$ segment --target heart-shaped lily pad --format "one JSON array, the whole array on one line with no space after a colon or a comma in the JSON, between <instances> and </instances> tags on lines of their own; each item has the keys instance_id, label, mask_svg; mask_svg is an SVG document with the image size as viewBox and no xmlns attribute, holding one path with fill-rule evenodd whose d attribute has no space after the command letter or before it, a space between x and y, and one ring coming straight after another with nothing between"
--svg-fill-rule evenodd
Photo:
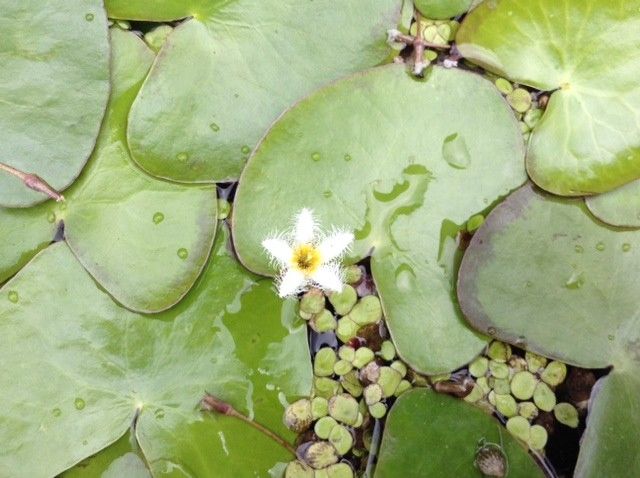
<instances>
[{"instance_id":1,"label":"heart-shaped lily pad","mask_svg":"<svg viewBox=\"0 0 640 478\"><path fill-rule=\"evenodd\" d=\"M402 65L391 65L370 70L320 90L288 111L266 135L244 170L236 197L234 217L234 241L240 258L250 269L263 274L273 274L260 242L275 229L286 229L294 214L304 207L313 208L324 227L333 225L355 231L356 241L351 262L372 255L371 265L392 336L402 358L422 372L439 373L458 368L479 353L486 340L469 329L459 314L453 288L460 254L455 238L470 216L482 211L525 180L522 139L510 109L490 83L479 76L467 72L434 68L426 81L418 81L409 76Z\"/></svg>"},{"instance_id":2,"label":"heart-shaped lily pad","mask_svg":"<svg viewBox=\"0 0 640 478\"><path fill-rule=\"evenodd\" d=\"M588 208L597 218L611 225L623 227L640 227L640 180L636 180L609 192L589 197L585 199Z\"/></svg>"},{"instance_id":3,"label":"heart-shaped lily pad","mask_svg":"<svg viewBox=\"0 0 640 478\"><path fill-rule=\"evenodd\" d=\"M414 2L416 7L426 18L439 20L451 18L461 14L468 10L473 0L415 0Z\"/></svg>"},{"instance_id":4,"label":"heart-shaped lily pad","mask_svg":"<svg viewBox=\"0 0 640 478\"><path fill-rule=\"evenodd\" d=\"M559 195L579 195L604 192L640 177L640 84L637 80L640 58L636 53L640 47L640 0L539 0L531 2L516 0L492 0L484 2L466 17L456 37L459 50L467 58L497 73L520 83L553 92L545 113L531 135L527 157L527 168L532 178L540 187Z\"/></svg>"},{"instance_id":5,"label":"heart-shaped lily pad","mask_svg":"<svg viewBox=\"0 0 640 478\"><path fill-rule=\"evenodd\" d=\"M283 448L237 419L221 416L204 417L197 405L206 390L231 403L234 407L290 440L293 435L282 425L283 400L310 393L312 375L306 333L303 324L296 323L295 302L282 302L274 293L271 280L257 280L236 262L229 251L228 234L224 227L218 238L213 260L189 295L174 308L150 318L123 309L95 285L65 243L57 243L44 250L0 290L0 358L5 368L16 373L0 375L0 422L0 476L50 477L116 441L133 424L136 438L154 476L179 471L191 476L265 476L270 468L291 458Z\"/></svg>"},{"instance_id":6,"label":"heart-shaped lily pad","mask_svg":"<svg viewBox=\"0 0 640 478\"><path fill-rule=\"evenodd\" d=\"M106 1L109 16L116 18L160 21L191 17L173 31L166 41L131 111L128 138L133 158L147 171L160 177L190 182L222 181L238 177L251 151L267 128L286 107L318 86L353 72L377 65L389 56L390 50L386 44L387 29L396 28L401 6L401 0L352 0L338 5L330 0L301 1L289 0L176 1L148 2L121 0Z\"/></svg>"},{"instance_id":7,"label":"heart-shaped lily pad","mask_svg":"<svg viewBox=\"0 0 640 478\"><path fill-rule=\"evenodd\" d=\"M614 229L603 225L590 215L582 200L560 200L538 191L530 184L513 194L493 211L471 241L462 262L459 274L458 294L463 311L474 326L503 340L522 345L535 352L583 367L604 367L613 365L613 371L597 385L593 392L586 432L578 462L576 476L640 476L640 460L634 450L640 419L640 410L634 397L640 395L640 328L637 292L640 285L640 232Z\"/></svg>"},{"instance_id":8,"label":"heart-shaped lily pad","mask_svg":"<svg viewBox=\"0 0 640 478\"><path fill-rule=\"evenodd\" d=\"M28 210L20 211L0 209L0 281L5 280L51 240L60 222L64 222L66 240L77 258L103 287L125 306L137 311L154 312L173 306L191 288L207 260L215 234L216 210L216 194L213 186L197 186L191 187L163 182L150 177L134 166L127 151L125 136L127 112L154 57L140 38L115 28L112 32L113 64L113 84L111 100L95 152L81 177L66 194L67 200L63 203L49 202Z\"/></svg>"},{"instance_id":9,"label":"heart-shaped lily pad","mask_svg":"<svg viewBox=\"0 0 640 478\"><path fill-rule=\"evenodd\" d=\"M524 447L502 427L498 421L480 409L461 400L425 389L416 389L402 395L392 408L387 419L375 476L376 478L442 476L468 477L497 476L501 475L483 475L475 464L478 453L495 453L495 460L499 460L500 452L505 460L507 474L502 476L529 478L544 477L543 473Z\"/></svg>"},{"instance_id":10,"label":"heart-shaped lily pad","mask_svg":"<svg viewBox=\"0 0 640 478\"><path fill-rule=\"evenodd\" d=\"M57 190L64 190L74 181L85 164L94 146L109 94L109 48L106 16L100 0L85 0L81 2L24 0L25 1L0 0L0 21L2 36L0 45L0 161L23 172L37 174ZM24 207L44 201L46 196L26 188L20 180L0 170L0 205L7 207Z\"/></svg>"}]
</instances>

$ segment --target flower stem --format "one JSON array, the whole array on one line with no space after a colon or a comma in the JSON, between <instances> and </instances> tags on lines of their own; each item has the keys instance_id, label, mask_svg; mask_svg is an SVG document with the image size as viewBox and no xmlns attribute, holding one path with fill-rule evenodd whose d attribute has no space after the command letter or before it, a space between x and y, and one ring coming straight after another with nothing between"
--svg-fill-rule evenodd
<instances>
[{"instance_id":1,"label":"flower stem","mask_svg":"<svg viewBox=\"0 0 640 478\"><path fill-rule=\"evenodd\" d=\"M244 422L255 429L259 431L280 445L297 458L297 454L294 447L284 439L265 427L237 411L228 403L206 392L201 401L201 406L203 410L220 414L236 418Z\"/></svg>"},{"instance_id":2,"label":"flower stem","mask_svg":"<svg viewBox=\"0 0 640 478\"><path fill-rule=\"evenodd\" d=\"M24 185L33 190L43 193L58 202L64 201L64 196L54 189L45 181L37 175L33 174L25 173L6 164L0 162L0 170L12 175L20 179Z\"/></svg>"}]
</instances>

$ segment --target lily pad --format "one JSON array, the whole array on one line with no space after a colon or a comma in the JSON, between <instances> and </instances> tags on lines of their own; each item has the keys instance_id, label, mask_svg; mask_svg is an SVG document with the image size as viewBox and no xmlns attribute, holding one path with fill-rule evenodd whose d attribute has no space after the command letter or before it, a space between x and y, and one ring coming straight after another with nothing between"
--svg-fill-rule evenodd
<instances>
[{"instance_id":1,"label":"lily pad","mask_svg":"<svg viewBox=\"0 0 640 478\"><path fill-rule=\"evenodd\" d=\"M459 313L454 291L457 263L461 256L455 239L469 217L490 207L492 203L525 181L522 138L509 107L489 82L472 73L441 68L430 69L426 82L410 78L403 65L391 65L370 70L321 89L289 110L266 135L242 174L234 207L234 242L240 258L249 269L262 274L274 274L260 243L270 231L287 229L293 215L303 207L313 208L321 224L355 231L356 242L349 262L356 262L371 254L371 265L390 330L401 357L422 373L444 373L463 365L479 353L487 340L469 329Z\"/></svg>"},{"instance_id":2,"label":"lily pad","mask_svg":"<svg viewBox=\"0 0 640 478\"><path fill-rule=\"evenodd\" d=\"M616 226L640 228L640 180L636 180L621 187L606 193L589 197L585 199L587 206L594 216L606 223Z\"/></svg>"},{"instance_id":3,"label":"lily pad","mask_svg":"<svg viewBox=\"0 0 640 478\"><path fill-rule=\"evenodd\" d=\"M190 17L169 35L131 111L129 121L128 140L133 157L143 169L157 176L187 182L205 182L237 179L252 149L268 127L286 107L318 86L347 74L377 65L388 57L391 50L386 44L387 30L397 26L401 5L401 0L353 0L341 3L339 9L332 0L301 1L297 0L246 0L220 1L198 0L186 3L174 0L155 2L110 0L105 3L111 18L163 21Z\"/></svg>"},{"instance_id":4,"label":"lily pad","mask_svg":"<svg viewBox=\"0 0 640 478\"><path fill-rule=\"evenodd\" d=\"M416 7L426 18L438 20L451 18L466 12L470 7L473 0L414 0L414 2Z\"/></svg>"},{"instance_id":5,"label":"lily pad","mask_svg":"<svg viewBox=\"0 0 640 478\"><path fill-rule=\"evenodd\" d=\"M538 191L531 185L526 185L508 198L492 212L472 240L463 259L459 273L458 293L463 311L473 326L502 340L523 346L534 352L579 366L592 368L613 366L613 371L594 388L576 476L635 476L640 474L640 461L633 451L636 433L640 425L638 404L623 397L635 397L640 391L640 329L637 291L640 284L640 232L614 229L594 220L581 200L558 199Z\"/></svg>"},{"instance_id":6,"label":"lily pad","mask_svg":"<svg viewBox=\"0 0 640 478\"><path fill-rule=\"evenodd\" d=\"M0 82L0 161L23 172L37 174L58 191L66 189L78 176L94 147L109 95L109 51L107 21L101 0L74 2L55 0L44 2L33 0L18 1L0 0L0 23L2 27ZM26 188L20 180L0 170L0 205L6 207L25 207L44 201L46 196Z\"/></svg>"},{"instance_id":7,"label":"lily pad","mask_svg":"<svg viewBox=\"0 0 640 478\"><path fill-rule=\"evenodd\" d=\"M461 400L425 389L416 389L402 395L392 408L387 419L374 478L441 476L485 477L474 464L478 448L483 445L494 444L499 446L506 459L509 477L541 478L545 475L524 447L502 427L498 421L480 409Z\"/></svg>"},{"instance_id":8,"label":"lily pad","mask_svg":"<svg viewBox=\"0 0 640 478\"><path fill-rule=\"evenodd\" d=\"M52 240L54 233L63 222L65 237L73 253L99 283L126 307L139 311L154 312L168 308L180 300L192 286L205 264L214 241L216 217L216 192L213 186L186 186L168 183L151 178L135 167L128 154L125 136L127 112L155 56L135 34L113 29L112 33L113 63L113 90L108 110L95 152L81 177L66 194L66 203L49 202L25 211L0 209L0 280L5 280Z\"/></svg>"},{"instance_id":9,"label":"lily pad","mask_svg":"<svg viewBox=\"0 0 640 478\"><path fill-rule=\"evenodd\" d=\"M282 424L283 401L310 393L312 374L304 324L297 323L294 302L283 302L274 293L271 280L259 280L244 270L229 253L228 233L224 227L218 237L213 259L190 294L174 308L150 318L123 309L95 285L64 242L46 248L0 290L0 357L5 368L19 374L1 374L0 385L4 391L0 398L0 443L0 475L38 477L53 476L119 439L131 425L153 475L181 472L191 476L266 476L269 469L291 458L283 448L237 419L221 416L203 416L198 404L206 389L287 439L294 439Z\"/></svg>"},{"instance_id":10,"label":"lily pad","mask_svg":"<svg viewBox=\"0 0 640 478\"><path fill-rule=\"evenodd\" d=\"M637 80L637 73L640 68L640 56L635 53L640 47L640 0L541 0L533 2L514 0L493 0L484 2L466 17L457 35L457 45L463 56L502 76L507 76L513 81L552 92L547 108L541 120L533 130L528 146L527 168L531 177L541 188L557 194L573 196L605 192L640 177L640 84Z\"/></svg>"}]
</instances>

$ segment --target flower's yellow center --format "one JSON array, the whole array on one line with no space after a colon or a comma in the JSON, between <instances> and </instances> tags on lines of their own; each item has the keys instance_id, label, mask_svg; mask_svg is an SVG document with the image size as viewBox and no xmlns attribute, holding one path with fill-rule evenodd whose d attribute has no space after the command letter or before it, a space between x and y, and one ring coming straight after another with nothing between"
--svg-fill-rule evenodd
<instances>
[{"instance_id":1,"label":"flower's yellow center","mask_svg":"<svg viewBox=\"0 0 640 478\"><path fill-rule=\"evenodd\" d=\"M309 244L303 244L296 247L293 251L292 260L292 264L294 268L302 272L306 275L311 275L316 271L322 262L320 252L313 246Z\"/></svg>"}]
</instances>

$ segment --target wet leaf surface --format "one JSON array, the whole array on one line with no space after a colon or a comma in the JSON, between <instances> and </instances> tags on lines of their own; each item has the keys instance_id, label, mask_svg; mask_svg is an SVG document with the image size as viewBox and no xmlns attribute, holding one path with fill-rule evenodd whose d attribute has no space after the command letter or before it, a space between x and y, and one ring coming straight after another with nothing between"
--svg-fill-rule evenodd
<instances>
[{"instance_id":1,"label":"wet leaf surface","mask_svg":"<svg viewBox=\"0 0 640 478\"><path fill-rule=\"evenodd\" d=\"M66 189L79 174L94 147L109 95L109 48L106 16L101 1L93 0L74 2L55 0L49 2L1 0L0 5L0 22L2 33L0 46L0 161L26 173L35 173L59 191ZM20 180L0 170L0 205L7 207L25 207L44 201L46 196L26 188Z\"/></svg>"},{"instance_id":2,"label":"wet leaf surface","mask_svg":"<svg viewBox=\"0 0 640 478\"><path fill-rule=\"evenodd\" d=\"M592 395L586 432L578 462L576 476L630 476L640 473L640 461L633 452L635 431L640 425L637 401L628 399L640 393L640 384L637 378L640 371L640 330L637 294L640 278L637 273L640 263L639 232L607 227L592 217L581 200L561 200L538 191L531 185L527 185L513 194L493 211L473 238L462 262L459 274L458 293L463 311L475 328L492 332L498 339L525 346L529 350L582 367L595 368L613 366L613 371L599 382Z\"/></svg>"},{"instance_id":3,"label":"wet leaf surface","mask_svg":"<svg viewBox=\"0 0 640 478\"><path fill-rule=\"evenodd\" d=\"M172 306L190 289L204 266L214 240L216 216L216 192L212 186L183 186L152 179L133 165L128 153L125 136L127 112L154 57L139 37L116 29L112 31L113 67L114 82L111 99L97 147L81 177L66 194L66 203L48 203L26 210L0 209L0 281L9 277L52 239L62 220L65 226L65 237L73 253L99 283L126 307L143 312L155 312Z\"/></svg>"},{"instance_id":4,"label":"wet leaf surface","mask_svg":"<svg viewBox=\"0 0 640 478\"><path fill-rule=\"evenodd\" d=\"M206 390L231 403L237 409L290 440L292 436L282 424L283 400L310 393L312 375L305 326L296 322L294 304L278 299L270 280L259 280L241 268L228 252L228 233L221 229L213 258L197 285L184 300L170 311L147 317L124 310L96 286L65 243L56 243L42 252L0 290L0 354L5 367L20 373L1 376L0 418L4 424L0 432L0 442L7 444L0 452L0 475L40 477L58 473L119 439L137 416L135 435L154 476L166 475L205 476L232 471L235 476L266 476L269 469L290 458L285 450L235 418L202 415L198 403Z\"/></svg>"},{"instance_id":5,"label":"wet leaf surface","mask_svg":"<svg viewBox=\"0 0 640 478\"><path fill-rule=\"evenodd\" d=\"M640 181L636 180L621 187L606 193L586 198L586 204L592 214L602 221L615 226L626 227L640 227Z\"/></svg>"},{"instance_id":6,"label":"wet leaf surface","mask_svg":"<svg viewBox=\"0 0 640 478\"><path fill-rule=\"evenodd\" d=\"M461 400L425 389L416 389L402 395L392 408L387 419L374 478L441 476L485 477L474 465L478 447L483 443L491 443L501 446L501 450L506 456L509 477L542 478L544 474L524 447L504 429L498 421L480 409Z\"/></svg>"},{"instance_id":7,"label":"wet leaf surface","mask_svg":"<svg viewBox=\"0 0 640 478\"><path fill-rule=\"evenodd\" d=\"M372 254L371 266L393 338L403 359L422 372L434 373L447 372L471 360L485 344L485 338L468 329L458 312L453 286L460 254L455 238L470 216L482 211L524 181L522 140L509 108L490 83L471 73L434 68L425 82L411 79L402 65L376 68L320 90L290 109L266 135L243 173L236 198L234 214L234 241L241 260L250 269L263 274L274 273L259 242L271 231L287 229L291 217L302 207L313 207L321 224L329 224L355 231L356 241L351 260L356 261ZM458 146L450 150L445 145L452 142ZM464 162L457 161L462 153Z\"/></svg>"},{"instance_id":8,"label":"wet leaf surface","mask_svg":"<svg viewBox=\"0 0 640 478\"><path fill-rule=\"evenodd\" d=\"M457 35L457 45L463 56L511 80L543 90L552 92L545 114L534 129L529 142L526 166L531 177L540 187L556 194L572 196L604 192L640 177L640 85L637 80L640 58L635 52L640 48L640 0L544 0L533 2L513 0L493 0L484 2L466 17Z\"/></svg>"},{"instance_id":9,"label":"wet leaf surface","mask_svg":"<svg viewBox=\"0 0 640 478\"><path fill-rule=\"evenodd\" d=\"M336 7L333 1L264 0L204 1L180 2L173 0L154 2L111 0L106 2L110 17L158 21L191 17L172 32L161 51L131 111L128 135L132 155L142 168L157 176L188 182L219 181L237 179L251 151L267 128L287 106L319 86L348 74L377 65L389 56L390 50L386 44L387 30L397 26L401 4L400 0L353 0Z\"/></svg>"}]
</instances>

